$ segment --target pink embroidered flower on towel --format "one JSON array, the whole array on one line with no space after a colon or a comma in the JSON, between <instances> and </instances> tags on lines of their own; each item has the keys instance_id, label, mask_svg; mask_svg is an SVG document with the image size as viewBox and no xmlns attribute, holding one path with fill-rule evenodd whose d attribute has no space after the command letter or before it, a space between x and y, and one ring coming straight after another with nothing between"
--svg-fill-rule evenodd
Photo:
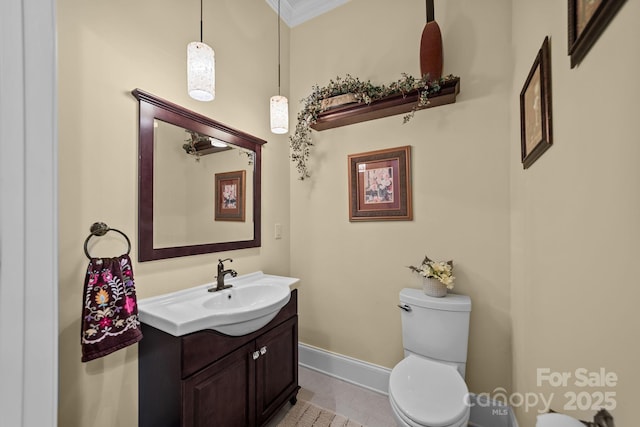
<instances>
[{"instance_id":1,"label":"pink embroidered flower on towel","mask_svg":"<svg viewBox=\"0 0 640 427\"><path fill-rule=\"evenodd\" d=\"M95 273L91 273L90 275L88 284L91 285L93 285L97 283L98 281L99 274Z\"/></svg>"},{"instance_id":2,"label":"pink embroidered flower on towel","mask_svg":"<svg viewBox=\"0 0 640 427\"><path fill-rule=\"evenodd\" d=\"M103 271L102 276L103 280L108 283L109 282L113 279L113 277L112 273L108 270L107 271Z\"/></svg>"},{"instance_id":3,"label":"pink embroidered flower on towel","mask_svg":"<svg viewBox=\"0 0 640 427\"><path fill-rule=\"evenodd\" d=\"M128 314L131 314L134 310L136 306L136 303L134 299L130 297L126 297L126 299L124 307Z\"/></svg>"}]
</instances>

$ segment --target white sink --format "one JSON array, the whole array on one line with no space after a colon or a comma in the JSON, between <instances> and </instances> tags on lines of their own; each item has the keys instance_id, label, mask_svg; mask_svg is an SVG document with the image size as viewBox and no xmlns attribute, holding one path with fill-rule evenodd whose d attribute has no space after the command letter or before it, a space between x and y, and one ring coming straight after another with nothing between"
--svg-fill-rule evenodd
<instances>
[{"instance_id":1,"label":"white sink","mask_svg":"<svg viewBox=\"0 0 640 427\"><path fill-rule=\"evenodd\" d=\"M224 284L232 284L231 288L215 292L207 292L208 289L216 286L215 282L154 297L138 300L139 317L142 322L175 336L180 336L207 329L212 329L228 335L236 336L245 335L260 329L275 317L282 307L286 305L290 298L290 286L298 282L297 278L269 275L260 271L226 280Z\"/></svg>"}]
</instances>

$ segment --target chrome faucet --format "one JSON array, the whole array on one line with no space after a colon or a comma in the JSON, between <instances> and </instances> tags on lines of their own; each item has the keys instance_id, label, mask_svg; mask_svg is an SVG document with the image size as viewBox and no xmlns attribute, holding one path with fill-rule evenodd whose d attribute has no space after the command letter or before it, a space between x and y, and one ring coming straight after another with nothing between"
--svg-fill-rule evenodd
<instances>
[{"instance_id":1,"label":"chrome faucet","mask_svg":"<svg viewBox=\"0 0 640 427\"><path fill-rule=\"evenodd\" d=\"M225 285L224 280L226 274L231 274L232 277L237 277L237 272L232 269L225 270L223 263L226 261L233 262L233 260L229 258L223 260L219 258L219 262L217 268L217 286L209 288L207 292L216 292L225 289L231 288L233 286L229 284Z\"/></svg>"}]
</instances>

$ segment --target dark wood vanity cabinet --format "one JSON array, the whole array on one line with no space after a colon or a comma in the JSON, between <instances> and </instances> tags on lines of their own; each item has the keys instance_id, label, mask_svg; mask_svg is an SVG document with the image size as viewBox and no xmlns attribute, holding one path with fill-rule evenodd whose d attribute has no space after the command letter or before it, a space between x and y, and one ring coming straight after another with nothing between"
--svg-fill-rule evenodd
<instances>
[{"instance_id":1,"label":"dark wood vanity cabinet","mask_svg":"<svg viewBox=\"0 0 640 427\"><path fill-rule=\"evenodd\" d=\"M180 337L176 337L149 326L143 324L143 339L139 345L139 427L193 427L198 426L245 427L262 426L281 408L288 402L295 403L298 388L297 290L293 290L290 301L268 325L247 336L233 337L210 330L202 331Z\"/></svg>"}]
</instances>

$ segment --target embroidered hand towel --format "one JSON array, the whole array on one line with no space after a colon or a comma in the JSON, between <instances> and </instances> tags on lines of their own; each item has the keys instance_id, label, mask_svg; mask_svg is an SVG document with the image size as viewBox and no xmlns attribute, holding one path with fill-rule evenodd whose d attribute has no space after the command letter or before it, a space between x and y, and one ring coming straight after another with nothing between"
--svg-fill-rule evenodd
<instances>
[{"instance_id":1,"label":"embroidered hand towel","mask_svg":"<svg viewBox=\"0 0 640 427\"><path fill-rule=\"evenodd\" d=\"M128 255L123 255L115 258L92 258L88 266L84 284L84 297L81 335L82 355L82 362L86 362L109 354L115 351L140 341L142 337L138 315L133 273L130 259Z\"/></svg>"}]
</instances>

